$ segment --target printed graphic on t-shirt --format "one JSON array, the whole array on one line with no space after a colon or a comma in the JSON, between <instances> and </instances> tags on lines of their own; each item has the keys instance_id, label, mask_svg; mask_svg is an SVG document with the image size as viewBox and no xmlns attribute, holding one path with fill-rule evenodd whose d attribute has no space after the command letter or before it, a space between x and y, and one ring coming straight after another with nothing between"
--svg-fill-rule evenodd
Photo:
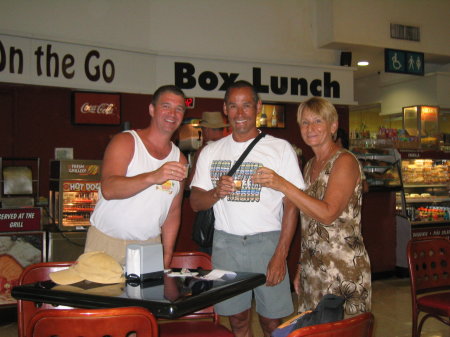
<instances>
[{"instance_id":1,"label":"printed graphic on t-shirt","mask_svg":"<svg viewBox=\"0 0 450 337\"><path fill-rule=\"evenodd\" d=\"M173 192L174 184L172 180L168 180L161 185L156 185L156 190L160 190L169 193L167 194L172 194Z\"/></svg>"},{"instance_id":2,"label":"printed graphic on t-shirt","mask_svg":"<svg viewBox=\"0 0 450 337\"><path fill-rule=\"evenodd\" d=\"M252 182L251 177L259 167L264 166L260 163L252 162L243 162L239 167L233 176L236 189L234 192L227 196L227 201L244 202L260 202L261 186ZM218 181L221 176L226 175L232 166L231 160L213 160L210 172L211 179L214 187L216 187Z\"/></svg>"}]
</instances>

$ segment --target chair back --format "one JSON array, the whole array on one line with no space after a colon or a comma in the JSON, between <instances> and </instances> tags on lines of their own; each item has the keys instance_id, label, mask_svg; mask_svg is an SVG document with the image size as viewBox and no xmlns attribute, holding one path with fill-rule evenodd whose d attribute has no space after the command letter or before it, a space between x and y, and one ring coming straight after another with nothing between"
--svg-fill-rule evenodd
<instances>
[{"instance_id":1,"label":"chair back","mask_svg":"<svg viewBox=\"0 0 450 337\"><path fill-rule=\"evenodd\" d=\"M373 313L367 312L356 316L336 322L315 325L298 329L290 333L287 337L371 337L373 332L374 318Z\"/></svg>"},{"instance_id":2,"label":"chair back","mask_svg":"<svg viewBox=\"0 0 450 337\"><path fill-rule=\"evenodd\" d=\"M59 336L72 337L127 336L134 331L136 337L158 337L158 328L156 320L152 313L145 309L140 307L122 307L120 308L96 309L45 310L42 310L36 313L31 320L27 330L27 336L32 337L44 337Z\"/></svg>"},{"instance_id":3,"label":"chair back","mask_svg":"<svg viewBox=\"0 0 450 337\"><path fill-rule=\"evenodd\" d=\"M171 263L170 268L186 268L193 269L202 268L206 270L212 270L212 263L211 258L207 253L200 252L194 251L196 252L174 252Z\"/></svg>"},{"instance_id":4,"label":"chair back","mask_svg":"<svg viewBox=\"0 0 450 337\"><path fill-rule=\"evenodd\" d=\"M428 238L413 239L408 242L407 249L407 255L410 277L411 287L413 298L418 294L447 289L450 289L450 241L442 237L426 237Z\"/></svg>"},{"instance_id":5,"label":"chair back","mask_svg":"<svg viewBox=\"0 0 450 337\"><path fill-rule=\"evenodd\" d=\"M18 285L22 285L42 281L49 280L49 275L50 273L68 268L74 262L48 262L46 263L39 263L30 265L26 267L19 278ZM45 303L39 304L29 301L17 300L18 326L18 337L25 337L26 330L29 323L34 314L39 311L45 309L66 309L69 307L61 306L56 307Z\"/></svg>"},{"instance_id":6,"label":"chair back","mask_svg":"<svg viewBox=\"0 0 450 337\"><path fill-rule=\"evenodd\" d=\"M205 270L212 270L212 263L211 258L208 254L197 251L193 252L174 252L171 263L170 268L183 268L194 269L201 268ZM211 318L215 322L219 322L219 316L215 312L212 306L182 317L181 319L206 318Z\"/></svg>"}]
</instances>

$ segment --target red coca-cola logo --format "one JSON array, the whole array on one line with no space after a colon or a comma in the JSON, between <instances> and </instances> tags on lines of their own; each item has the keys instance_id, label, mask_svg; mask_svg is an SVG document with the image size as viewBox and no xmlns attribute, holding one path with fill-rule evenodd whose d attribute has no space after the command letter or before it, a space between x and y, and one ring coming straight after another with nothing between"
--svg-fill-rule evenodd
<instances>
[{"instance_id":1,"label":"red coca-cola logo","mask_svg":"<svg viewBox=\"0 0 450 337\"><path fill-rule=\"evenodd\" d=\"M77 124L93 124L116 125L120 124L120 94L99 93L75 92L74 95L74 122Z\"/></svg>"},{"instance_id":2,"label":"red coca-cola logo","mask_svg":"<svg viewBox=\"0 0 450 337\"><path fill-rule=\"evenodd\" d=\"M82 114L89 114L87 113L95 114L110 115L114 114L116 109L115 104L111 103L91 104L88 102L84 102L86 103L83 103L80 110Z\"/></svg>"}]
</instances>

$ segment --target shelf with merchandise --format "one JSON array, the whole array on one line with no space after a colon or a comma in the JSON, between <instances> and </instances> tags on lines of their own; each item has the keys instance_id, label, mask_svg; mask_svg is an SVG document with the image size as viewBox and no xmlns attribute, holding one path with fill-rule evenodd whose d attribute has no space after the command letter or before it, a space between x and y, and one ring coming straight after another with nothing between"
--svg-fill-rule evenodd
<instances>
[{"instance_id":1,"label":"shelf with merchandise","mask_svg":"<svg viewBox=\"0 0 450 337\"><path fill-rule=\"evenodd\" d=\"M351 149L362 165L366 180L371 190L386 189L397 189L401 188L400 173L399 167L400 155L388 139L357 139L352 142Z\"/></svg>"},{"instance_id":2,"label":"shelf with merchandise","mask_svg":"<svg viewBox=\"0 0 450 337\"><path fill-rule=\"evenodd\" d=\"M436 160L430 159L410 159L402 161L403 195L397 195L397 204L399 205L403 196L405 203L406 214L412 225L421 225L442 223L446 224L450 223L449 215L450 211L449 177L450 165L450 161L441 159Z\"/></svg>"}]
</instances>

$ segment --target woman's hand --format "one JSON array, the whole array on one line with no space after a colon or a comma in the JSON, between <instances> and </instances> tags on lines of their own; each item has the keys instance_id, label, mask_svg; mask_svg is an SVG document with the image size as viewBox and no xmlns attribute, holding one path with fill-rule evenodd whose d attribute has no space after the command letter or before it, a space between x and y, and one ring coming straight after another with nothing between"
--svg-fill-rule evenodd
<instances>
[{"instance_id":1,"label":"woman's hand","mask_svg":"<svg viewBox=\"0 0 450 337\"><path fill-rule=\"evenodd\" d=\"M277 173L270 169L265 167L260 167L262 168L257 169L255 173L252 175L252 179L253 183L260 184L261 186L271 188L275 190L280 191L282 190L285 184L286 180L277 174Z\"/></svg>"}]
</instances>

